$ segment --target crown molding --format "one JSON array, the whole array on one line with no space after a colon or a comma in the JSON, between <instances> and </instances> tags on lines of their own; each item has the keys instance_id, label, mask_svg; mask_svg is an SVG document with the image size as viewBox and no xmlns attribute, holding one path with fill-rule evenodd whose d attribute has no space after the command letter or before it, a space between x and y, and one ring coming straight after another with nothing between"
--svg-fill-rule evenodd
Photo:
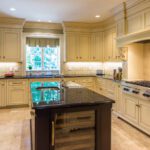
<instances>
[{"instance_id":1,"label":"crown molding","mask_svg":"<svg viewBox=\"0 0 150 150\"><path fill-rule=\"evenodd\" d=\"M58 23L53 23L39 22L34 22L29 21L25 22L25 23L23 28L34 29L42 29L57 30L62 30L63 28L62 29L62 24Z\"/></svg>"},{"instance_id":2,"label":"crown molding","mask_svg":"<svg viewBox=\"0 0 150 150\"><path fill-rule=\"evenodd\" d=\"M25 19L14 18L0 17L0 27L7 28L23 28L24 22L25 24Z\"/></svg>"}]
</instances>

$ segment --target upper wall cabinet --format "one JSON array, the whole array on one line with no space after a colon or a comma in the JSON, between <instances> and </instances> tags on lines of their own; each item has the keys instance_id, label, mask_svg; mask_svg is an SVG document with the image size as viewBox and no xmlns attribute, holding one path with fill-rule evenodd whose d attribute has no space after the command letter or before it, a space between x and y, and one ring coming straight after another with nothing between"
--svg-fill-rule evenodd
<instances>
[{"instance_id":1,"label":"upper wall cabinet","mask_svg":"<svg viewBox=\"0 0 150 150\"><path fill-rule=\"evenodd\" d=\"M80 33L73 32L71 33L66 33L66 61L70 61L81 62L89 61L89 57L91 45L91 39L90 34L82 33L84 34Z\"/></svg>"},{"instance_id":2,"label":"upper wall cabinet","mask_svg":"<svg viewBox=\"0 0 150 150\"><path fill-rule=\"evenodd\" d=\"M107 30L104 32L104 49L103 54L104 52L103 58L104 56L104 61L120 61L125 60L124 52L123 50L118 48L117 46L116 39L117 38L116 29L114 28Z\"/></svg>"},{"instance_id":3,"label":"upper wall cabinet","mask_svg":"<svg viewBox=\"0 0 150 150\"><path fill-rule=\"evenodd\" d=\"M132 16L127 19L127 30L128 34L140 31L140 30L144 29L143 14L140 14Z\"/></svg>"},{"instance_id":4,"label":"upper wall cabinet","mask_svg":"<svg viewBox=\"0 0 150 150\"><path fill-rule=\"evenodd\" d=\"M90 34L78 34L77 43L77 57L78 61L89 61L89 57L91 45L91 39Z\"/></svg>"},{"instance_id":5,"label":"upper wall cabinet","mask_svg":"<svg viewBox=\"0 0 150 150\"><path fill-rule=\"evenodd\" d=\"M0 60L3 62L21 62L21 30L19 29L1 29L0 32Z\"/></svg>"},{"instance_id":6,"label":"upper wall cabinet","mask_svg":"<svg viewBox=\"0 0 150 150\"><path fill-rule=\"evenodd\" d=\"M92 61L98 61L102 62L103 60L103 32L98 32L100 33L93 33L91 39L91 44L90 59Z\"/></svg>"},{"instance_id":7,"label":"upper wall cabinet","mask_svg":"<svg viewBox=\"0 0 150 150\"><path fill-rule=\"evenodd\" d=\"M69 61L77 61L77 34L73 33L67 33L66 36L66 60Z\"/></svg>"}]
</instances>

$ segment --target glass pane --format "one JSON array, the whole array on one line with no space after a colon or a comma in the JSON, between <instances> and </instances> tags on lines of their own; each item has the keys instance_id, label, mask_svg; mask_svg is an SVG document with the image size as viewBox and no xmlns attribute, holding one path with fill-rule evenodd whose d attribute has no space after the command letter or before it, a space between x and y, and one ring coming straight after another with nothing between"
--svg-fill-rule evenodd
<instances>
[{"instance_id":1,"label":"glass pane","mask_svg":"<svg viewBox=\"0 0 150 150\"><path fill-rule=\"evenodd\" d=\"M39 47L28 47L27 45L26 52L26 70L30 70L29 68L31 67L31 70L35 70L35 71L38 70L42 70L42 49Z\"/></svg>"},{"instance_id":2,"label":"glass pane","mask_svg":"<svg viewBox=\"0 0 150 150\"><path fill-rule=\"evenodd\" d=\"M57 113L57 115L55 117L55 149L58 150L95 150L95 111L82 111L80 112L62 113Z\"/></svg>"},{"instance_id":3,"label":"glass pane","mask_svg":"<svg viewBox=\"0 0 150 150\"><path fill-rule=\"evenodd\" d=\"M60 60L59 53L59 48L57 47L46 47L48 48L44 48L44 70L59 70L59 58Z\"/></svg>"}]
</instances>

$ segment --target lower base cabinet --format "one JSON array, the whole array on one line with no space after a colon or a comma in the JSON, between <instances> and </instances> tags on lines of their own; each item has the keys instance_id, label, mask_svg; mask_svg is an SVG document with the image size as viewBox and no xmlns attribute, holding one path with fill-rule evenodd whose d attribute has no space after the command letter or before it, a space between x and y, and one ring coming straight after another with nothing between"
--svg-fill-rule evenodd
<instances>
[{"instance_id":1,"label":"lower base cabinet","mask_svg":"<svg viewBox=\"0 0 150 150\"><path fill-rule=\"evenodd\" d=\"M138 124L138 99L132 96L125 94L123 96L124 110L124 116L129 120L136 124L137 122Z\"/></svg>"},{"instance_id":2,"label":"lower base cabinet","mask_svg":"<svg viewBox=\"0 0 150 150\"><path fill-rule=\"evenodd\" d=\"M145 100L141 99L139 99L136 97L126 94L122 94L122 99L121 99L123 106L123 110L120 114L120 112L117 112L119 117L125 120L134 126L138 128L149 135L150 135L150 116L149 118L150 112L150 101Z\"/></svg>"},{"instance_id":3,"label":"lower base cabinet","mask_svg":"<svg viewBox=\"0 0 150 150\"><path fill-rule=\"evenodd\" d=\"M144 130L150 134L150 101L139 100L139 126L144 129Z\"/></svg>"},{"instance_id":4,"label":"lower base cabinet","mask_svg":"<svg viewBox=\"0 0 150 150\"><path fill-rule=\"evenodd\" d=\"M6 82L4 81L0 81L0 108L7 106L6 105Z\"/></svg>"},{"instance_id":5,"label":"lower base cabinet","mask_svg":"<svg viewBox=\"0 0 150 150\"><path fill-rule=\"evenodd\" d=\"M29 94L28 96L29 93L28 88L29 90L28 86L28 82L27 80L23 80L19 79L21 80L8 80L7 83L7 106L13 106L20 105L29 104L29 96L28 98Z\"/></svg>"}]
</instances>

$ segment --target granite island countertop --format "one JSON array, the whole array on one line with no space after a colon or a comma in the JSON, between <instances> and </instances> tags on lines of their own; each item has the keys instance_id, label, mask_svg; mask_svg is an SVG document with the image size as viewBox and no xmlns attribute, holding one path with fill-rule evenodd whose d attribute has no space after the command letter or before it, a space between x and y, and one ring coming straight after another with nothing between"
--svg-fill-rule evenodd
<instances>
[{"instance_id":1,"label":"granite island countertop","mask_svg":"<svg viewBox=\"0 0 150 150\"><path fill-rule=\"evenodd\" d=\"M31 86L31 90L32 108L35 109L40 109L53 108L68 107L89 105L96 105L110 103L114 103L114 101L93 91L90 90L78 84L71 82L32 82L30 86Z\"/></svg>"}]
</instances>

